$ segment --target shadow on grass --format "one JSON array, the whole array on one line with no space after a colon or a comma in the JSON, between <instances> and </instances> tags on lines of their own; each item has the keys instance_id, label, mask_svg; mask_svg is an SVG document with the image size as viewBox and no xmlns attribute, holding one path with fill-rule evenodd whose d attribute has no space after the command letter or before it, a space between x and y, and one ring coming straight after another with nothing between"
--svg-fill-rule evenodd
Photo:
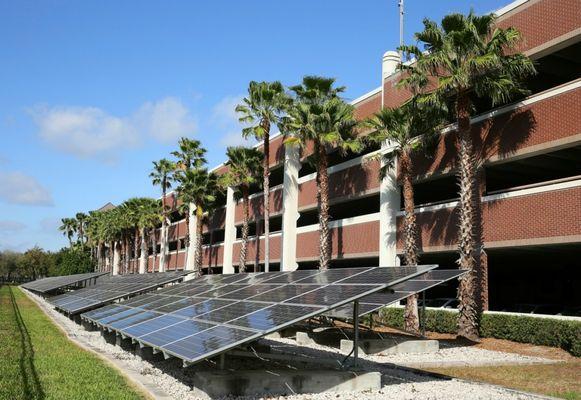
<instances>
[{"instance_id":1,"label":"shadow on grass","mask_svg":"<svg viewBox=\"0 0 581 400\"><path fill-rule=\"evenodd\" d=\"M16 323L19 332L21 351L19 361L20 372L22 380L22 390L23 398L28 399L45 399L45 394L40 383L34 364L34 358L35 354L29 333L22 317L13 292L13 288L9 286L10 297Z\"/></svg>"}]
</instances>

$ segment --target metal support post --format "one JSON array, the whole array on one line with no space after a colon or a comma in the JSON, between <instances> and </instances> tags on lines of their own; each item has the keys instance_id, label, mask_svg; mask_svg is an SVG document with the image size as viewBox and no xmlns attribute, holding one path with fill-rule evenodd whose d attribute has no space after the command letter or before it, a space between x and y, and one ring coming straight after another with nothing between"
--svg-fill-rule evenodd
<instances>
[{"instance_id":1,"label":"metal support post","mask_svg":"<svg viewBox=\"0 0 581 400\"><path fill-rule=\"evenodd\" d=\"M422 301L421 318L420 322L421 328L421 334L424 338L425 336L425 324L426 308L425 291L423 291L422 294Z\"/></svg>"},{"instance_id":2,"label":"metal support post","mask_svg":"<svg viewBox=\"0 0 581 400\"><path fill-rule=\"evenodd\" d=\"M354 304L353 313L354 335L353 361L353 366L356 367L358 361L359 339L359 301L355 299Z\"/></svg>"}]
</instances>

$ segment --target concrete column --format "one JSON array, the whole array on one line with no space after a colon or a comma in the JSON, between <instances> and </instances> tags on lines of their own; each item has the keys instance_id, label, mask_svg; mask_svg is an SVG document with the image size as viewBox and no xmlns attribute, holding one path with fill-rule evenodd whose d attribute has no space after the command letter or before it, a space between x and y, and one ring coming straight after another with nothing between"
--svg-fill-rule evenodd
<instances>
[{"instance_id":1,"label":"concrete column","mask_svg":"<svg viewBox=\"0 0 581 400\"><path fill-rule=\"evenodd\" d=\"M147 260L148 256L147 251L147 247L145 235L145 230L141 228L140 232L141 242L140 247L141 255L140 253L139 264L139 274L145 274L147 271Z\"/></svg>"},{"instance_id":2,"label":"concrete column","mask_svg":"<svg viewBox=\"0 0 581 400\"><path fill-rule=\"evenodd\" d=\"M297 221L300 215L298 212L298 181L300 166L299 148L295 146L289 146L285 148L284 174L283 181L283 205L282 228L282 243L281 266L281 271L292 271L297 269L298 265L296 261L297 227Z\"/></svg>"},{"instance_id":3,"label":"concrete column","mask_svg":"<svg viewBox=\"0 0 581 400\"><path fill-rule=\"evenodd\" d=\"M196 207L194 203L190 203L188 208L189 218L189 223L187 229L188 229L189 241L186 252L186 261L185 270L193 270L195 263L195 245L197 237L197 221L195 213Z\"/></svg>"},{"instance_id":4,"label":"concrete column","mask_svg":"<svg viewBox=\"0 0 581 400\"><path fill-rule=\"evenodd\" d=\"M167 242L166 238L167 238L168 227L166 225L165 230L163 226L160 230L160 256L159 267L158 271L161 272L165 272L166 268L167 250L167 245L166 247Z\"/></svg>"},{"instance_id":5,"label":"concrete column","mask_svg":"<svg viewBox=\"0 0 581 400\"><path fill-rule=\"evenodd\" d=\"M227 191L226 205L225 226L224 248L223 255L223 274L229 274L234 273L233 258L233 248L236 237L235 216L235 212L236 202L234 198L234 189L228 186Z\"/></svg>"},{"instance_id":6,"label":"concrete column","mask_svg":"<svg viewBox=\"0 0 581 400\"><path fill-rule=\"evenodd\" d=\"M397 173L396 168L392 168L387 175L382 181L380 185L380 232L379 255L379 266L394 266L399 264L397 257L396 243L397 241L396 233L397 229L397 214L400 209L400 190L397 181ZM383 151L390 151L388 143L381 146ZM395 160L394 165L397 165L397 160Z\"/></svg>"}]
</instances>

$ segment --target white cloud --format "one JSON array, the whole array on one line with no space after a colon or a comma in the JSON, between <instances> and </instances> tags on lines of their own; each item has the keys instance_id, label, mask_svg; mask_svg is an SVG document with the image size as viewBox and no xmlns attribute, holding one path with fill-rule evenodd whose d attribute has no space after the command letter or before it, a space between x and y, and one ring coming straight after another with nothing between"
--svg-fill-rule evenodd
<instances>
[{"instance_id":1,"label":"white cloud","mask_svg":"<svg viewBox=\"0 0 581 400\"><path fill-rule=\"evenodd\" d=\"M0 234L5 233L12 233L21 231L25 229L26 225L20 222L11 220L0 220Z\"/></svg>"},{"instance_id":2,"label":"white cloud","mask_svg":"<svg viewBox=\"0 0 581 400\"><path fill-rule=\"evenodd\" d=\"M239 124L238 119L239 118L235 110L236 106L242 102L243 96L239 95L240 96L226 96L216 104L213 108L211 116L211 122L222 128L231 127L233 123Z\"/></svg>"},{"instance_id":3,"label":"white cloud","mask_svg":"<svg viewBox=\"0 0 581 400\"><path fill-rule=\"evenodd\" d=\"M172 97L167 97L158 101L145 103L129 116L114 116L97 107L37 107L31 110L32 116L39 129L39 135L45 142L61 151L74 155L80 158L96 158L107 162L115 160L123 150L137 147L143 144L147 137L166 143L174 141L181 136L192 135L196 130L196 121L187 108L179 99Z\"/></svg>"},{"instance_id":4,"label":"white cloud","mask_svg":"<svg viewBox=\"0 0 581 400\"><path fill-rule=\"evenodd\" d=\"M250 146L255 144L257 140L251 139L247 139L243 138L240 131L231 131L233 132L228 132L221 137L220 143L225 146Z\"/></svg>"},{"instance_id":5,"label":"white cloud","mask_svg":"<svg viewBox=\"0 0 581 400\"><path fill-rule=\"evenodd\" d=\"M53 200L50 192L33 177L20 172L6 172L0 171L0 199L6 203L26 205L49 206L53 205Z\"/></svg>"},{"instance_id":6,"label":"white cloud","mask_svg":"<svg viewBox=\"0 0 581 400\"><path fill-rule=\"evenodd\" d=\"M222 132L220 138L220 143L225 146L241 146L239 145L249 146L253 145L257 142L254 138L244 139L242 136L242 129L245 125L238 121L239 116L235 111L236 106L242 103L243 95L239 95L237 96L226 96L215 105L212 110L209 121L218 132Z\"/></svg>"},{"instance_id":7,"label":"white cloud","mask_svg":"<svg viewBox=\"0 0 581 400\"><path fill-rule=\"evenodd\" d=\"M168 143L172 143L182 136L190 136L197 131L197 124L194 118L178 98L168 97L156 102L148 102L141 107L134 116L133 120L136 126L143 129L152 137L161 142Z\"/></svg>"},{"instance_id":8,"label":"white cloud","mask_svg":"<svg viewBox=\"0 0 581 400\"><path fill-rule=\"evenodd\" d=\"M61 224L61 220L58 218L45 218L40 221L39 226L40 224L40 231L43 233L53 234L58 232L58 229Z\"/></svg>"}]
</instances>

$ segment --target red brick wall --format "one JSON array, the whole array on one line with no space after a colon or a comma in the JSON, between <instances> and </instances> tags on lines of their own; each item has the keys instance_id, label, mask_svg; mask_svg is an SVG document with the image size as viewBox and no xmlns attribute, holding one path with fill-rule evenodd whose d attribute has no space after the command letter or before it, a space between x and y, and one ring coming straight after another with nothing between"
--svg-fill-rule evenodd
<instances>
[{"instance_id":1,"label":"red brick wall","mask_svg":"<svg viewBox=\"0 0 581 400\"><path fill-rule=\"evenodd\" d=\"M340 258L352 255L374 253L379 253L379 221L364 223L335 228L331 229L332 258ZM297 260L317 258L319 254L319 231L300 233L297 238Z\"/></svg>"},{"instance_id":2,"label":"red brick wall","mask_svg":"<svg viewBox=\"0 0 581 400\"><path fill-rule=\"evenodd\" d=\"M362 164L358 165L333 173L329 175L330 199L356 194L379 187L379 161L375 160ZM299 184L299 208L311 205L316 204L316 184L315 179Z\"/></svg>"},{"instance_id":3,"label":"red brick wall","mask_svg":"<svg viewBox=\"0 0 581 400\"><path fill-rule=\"evenodd\" d=\"M578 0L542 0L540 1L532 1L499 18L498 24L501 28L505 28L512 26L517 28L523 36L524 39L519 51L527 51L581 27L581 5Z\"/></svg>"},{"instance_id":4,"label":"red brick wall","mask_svg":"<svg viewBox=\"0 0 581 400\"><path fill-rule=\"evenodd\" d=\"M581 113L577 112L581 101L581 89L575 89L498 116L473 125L472 132L476 150L484 160L496 155L507 156L519 150L581 133ZM421 153L414 157L414 165L415 173L419 175L430 174L443 169L452 168L456 161L455 132L451 132L446 135L441 136L430 158Z\"/></svg>"},{"instance_id":5,"label":"red brick wall","mask_svg":"<svg viewBox=\"0 0 581 400\"><path fill-rule=\"evenodd\" d=\"M483 206L483 226L485 243L503 241L509 241L561 236L581 235L581 187L534 194L486 202ZM456 208L449 208L417 214L417 223L421 230L420 241L422 247L445 246L454 246L457 242L457 228L458 224ZM398 217L397 224L398 249L403 248L403 217Z\"/></svg>"},{"instance_id":6,"label":"red brick wall","mask_svg":"<svg viewBox=\"0 0 581 400\"><path fill-rule=\"evenodd\" d=\"M210 247L203 247L203 260L202 265L205 266L211 265L212 266L218 266L222 265L223 261L223 256L224 246L214 246Z\"/></svg>"},{"instance_id":7,"label":"red brick wall","mask_svg":"<svg viewBox=\"0 0 581 400\"><path fill-rule=\"evenodd\" d=\"M256 219L256 216L262 217L263 213L263 200L262 191L258 196L251 198L249 202L249 210L250 220L252 221ZM279 212L282 210L283 196L283 191L281 187L280 189L270 192L270 209L271 215ZM242 223L243 219L243 206L241 202L236 205L235 212L235 223L238 224Z\"/></svg>"},{"instance_id":8,"label":"red brick wall","mask_svg":"<svg viewBox=\"0 0 581 400\"><path fill-rule=\"evenodd\" d=\"M281 252L281 235L271 236L269 241L270 251L270 262L276 262L280 260ZM250 239L248 243L247 262L251 263L256 260L256 254L257 244L255 239ZM238 265L241 244L240 242L235 242L233 248L233 264ZM259 242L259 253L260 261L264 261L264 241L262 238Z\"/></svg>"},{"instance_id":9,"label":"red brick wall","mask_svg":"<svg viewBox=\"0 0 581 400\"><path fill-rule=\"evenodd\" d=\"M358 120L362 120L369 117L374 113L378 111L381 107L381 91L372 96L356 104L355 105L355 116Z\"/></svg>"},{"instance_id":10,"label":"red brick wall","mask_svg":"<svg viewBox=\"0 0 581 400\"><path fill-rule=\"evenodd\" d=\"M498 19L498 25L503 28L514 27L518 29L524 37L519 49L522 53L581 27L581 6L578 0L542 0L536 1L532 0ZM407 90L394 87L399 77L393 77L384 83L384 105L389 108L398 106L408 99L410 94Z\"/></svg>"}]
</instances>

